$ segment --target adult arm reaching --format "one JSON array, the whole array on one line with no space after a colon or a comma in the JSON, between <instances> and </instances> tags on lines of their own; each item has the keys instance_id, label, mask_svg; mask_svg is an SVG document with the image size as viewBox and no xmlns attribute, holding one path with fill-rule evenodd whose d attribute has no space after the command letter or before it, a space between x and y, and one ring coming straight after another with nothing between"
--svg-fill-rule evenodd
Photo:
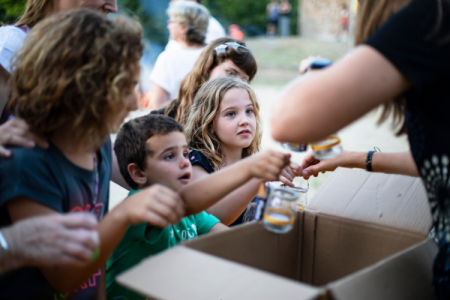
<instances>
[{"instance_id":1,"label":"adult arm reaching","mask_svg":"<svg viewBox=\"0 0 450 300\"><path fill-rule=\"evenodd\" d=\"M288 85L273 110L272 125L272 134L275 140L282 142L305 143L319 140L337 131L371 110L381 104L390 101L410 88L410 82L396 69L394 65L375 49L366 45L358 47L342 60L323 70L303 76Z\"/></svg>"},{"instance_id":2,"label":"adult arm reaching","mask_svg":"<svg viewBox=\"0 0 450 300\"><path fill-rule=\"evenodd\" d=\"M316 176L322 172L333 171L338 167L355 168L366 169L366 164L367 152L357 152L345 151L332 159L320 160L315 159L312 153L307 154L301 166L303 170L303 177L308 180L310 176ZM393 174L398 174L418 177L419 175L418 171L412 156L411 152L387 153L375 152L372 157L372 171Z\"/></svg>"}]
</instances>

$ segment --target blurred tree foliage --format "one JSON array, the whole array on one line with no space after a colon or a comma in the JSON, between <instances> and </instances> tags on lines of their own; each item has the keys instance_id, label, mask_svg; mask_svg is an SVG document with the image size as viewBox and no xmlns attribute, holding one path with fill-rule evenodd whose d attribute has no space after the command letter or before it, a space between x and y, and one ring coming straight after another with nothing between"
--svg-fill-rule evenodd
<instances>
[{"instance_id":1,"label":"blurred tree foliage","mask_svg":"<svg viewBox=\"0 0 450 300\"><path fill-rule=\"evenodd\" d=\"M26 1L27 0L0 0L0 24L13 24L22 13L25 7Z\"/></svg>"},{"instance_id":2,"label":"blurred tree foliage","mask_svg":"<svg viewBox=\"0 0 450 300\"><path fill-rule=\"evenodd\" d=\"M212 15L216 17L222 24L225 27L231 24L239 24L249 36L264 34L266 32L267 20L266 7L270 0L203 0L200 2L209 9ZM297 22L298 0L289 0L292 7L291 16L291 34L295 35L297 32Z\"/></svg>"},{"instance_id":3,"label":"blurred tree foliage","mask_svg":"<svg viewBox=\"0 0 450 300\"><path fill-rule=\"evenodd\" d=\"M200 2L209 9L212 15L216 17L226 29L231 23L240 25L247 35L251 36L264 34L267 22L266 7L270 0L203 0ZM168 32L166 27L167 21L165 10L169 4L169 0L118 0L119 10L120 12L138 19L142 23L144 30L144 36L153 41L162 44L166 44L168 37ZM26 0L0 0L0 24L9 24L14 23L21 14L25 8ZM292 0L291 25L291 34L297 33L297 20L298 0Z\"/></svg>"},{"instance_id":4,"label":"blurred tree foliage","mask_svg":"<svg viewBox=\"0 0 450 300\"><path fill-rule=\"evenodd\" d=\"M125 14L140 21L144 30L144 37L154 42L165 45L168 41L167 18L165 11L170 0L118 0L119 9L120 13ZM150 4L155 6L155 9L148 10L148 4L143 2L149 2ZM153 5L157 3L158 5Z\"/></svg>"},{"instance_id":5,"label":"blurred tree foliage","mask_svg":"<svg viewBox=\"0 0 450 300\"><path fill-rule=\"evenodd\" d=\"M167 24L165 14L161 14L160 12L153 14L147 10L145 8L141 3L144 0L118 0L119 11L140 21L144 29L144 36L153 41L163 44L167 43L168 35L166 24ZM13 24L24 11L27 0L0 0L0 24ZM163 0L165 8L168 6L169 0ZM156 0L150 0L153 2Z\"/></svg>"}]
</instances>

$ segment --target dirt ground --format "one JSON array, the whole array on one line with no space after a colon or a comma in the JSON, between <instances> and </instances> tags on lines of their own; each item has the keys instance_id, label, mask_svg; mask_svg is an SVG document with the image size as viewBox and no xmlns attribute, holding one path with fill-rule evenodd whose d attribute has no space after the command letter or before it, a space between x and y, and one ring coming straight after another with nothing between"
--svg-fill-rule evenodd
<instances>
[{"instance_id":1,"label":"dirt ground","mask_svg":"<svg viewBox=\"0 0 450 300\"><path fill-rule=\"evenodd\" d=\"M348 48L346 44L342 43L321 42L312 40L294 38L292 39L262 39L248 40L247 44L254 54L258 63L258 74L252 85L258 97L261 107L261 114L264 125L264 131L262 145L263 150L270 149L284 151L279 144L271 138L270 129L271 108L275 105L283 86L297 76L297 67L300 60L311 55L320 55L335 60L345 55ZM409 147L406 136L396 137L388 121L377 127L379 111L373 111L341 130L338 134L341 139L344 149L358 151L370 151L376 146L383 152L409 151ZM110 207L114 207L127 196L127 191L111 182L110 195ZM308 192L308 199L312 199L317 190L330 174L328 173L309 180L310 188ZM305 154L293 153L293 161L301 163ZM130 114L130 118L136 117L145 114L145 111L138 111ZM298 184L304 185L305 183L298 180Z\"/></svg>"}]
</instances>

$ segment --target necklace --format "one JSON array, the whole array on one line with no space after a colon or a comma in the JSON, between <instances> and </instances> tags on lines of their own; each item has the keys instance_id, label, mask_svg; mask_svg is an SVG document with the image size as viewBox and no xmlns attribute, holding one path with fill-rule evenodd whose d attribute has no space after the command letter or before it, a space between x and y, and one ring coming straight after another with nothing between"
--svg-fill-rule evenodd
<instances>
[{"instance_id":1,"label":"necklace","mask_svg":"<svg viewBox=\"0 0 450 300\"><path fill-rule=\"evenodd\" d=\"M93 208L97 204L99 187L99 173L98 169L97 156L95 152L93 156L94 160L94 168L95 180L94 191L93 204Z\"/></svg>"}]
</instances>

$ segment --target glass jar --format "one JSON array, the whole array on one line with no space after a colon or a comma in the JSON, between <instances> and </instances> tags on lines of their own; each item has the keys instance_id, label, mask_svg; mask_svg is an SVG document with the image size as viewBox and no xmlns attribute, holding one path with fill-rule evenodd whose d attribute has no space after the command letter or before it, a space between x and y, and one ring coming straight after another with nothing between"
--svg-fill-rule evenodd
<instances>
[{"instance_id":1,"label":"glass jar","mask_svg":"<svg viewBox=\"0 0 450 300\"><path fill-rule=\"evenodd\" d=\"M337 135L338 134L334 134L329 136L325 139L317 142L311 143L311 147L315 158L320 160L329 159L338 155L342 152L341 140L340 139Z\"/></svg>"},{"instance_id":2,"label":"glass jar","mask_svg":"<svg viewBox=\"0 0 450 300\"><path fill-rule=\"evenodd\" d=\"M293 189L283 188L274 188L271 192L267 201L264 213L263 222L265 228L270 231L277 233L286 233L290 231L293 227L295 219L297 208L297 203L296 202L299 197L299 193Z\"/></svg>"}]
</instances>

